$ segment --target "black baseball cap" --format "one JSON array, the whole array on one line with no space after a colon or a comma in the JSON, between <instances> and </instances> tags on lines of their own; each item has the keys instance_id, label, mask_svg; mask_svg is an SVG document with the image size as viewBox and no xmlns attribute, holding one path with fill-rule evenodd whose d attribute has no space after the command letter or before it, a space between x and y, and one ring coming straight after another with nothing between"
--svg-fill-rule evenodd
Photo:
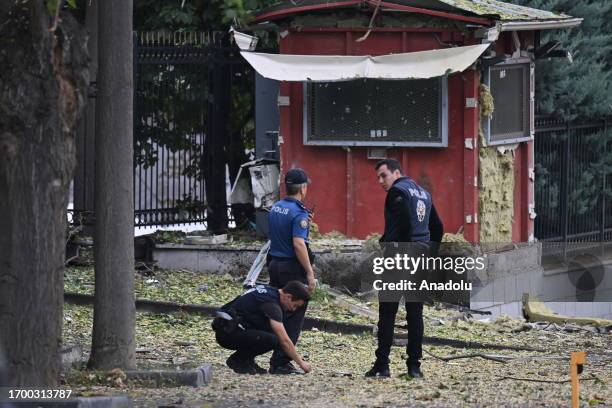
<instances>
[{"instance_id":1,"label":"black baseball cap","mask_svg":"<svg viewBox=\"0 0 612 408\"><path fill-rule=\"evenodd\" d=\"M309 180L307 174L303 169L299 168L295 168L288 170L285 176L285 184L302 184L309 183Z\"/></svg>"}]
</instances>

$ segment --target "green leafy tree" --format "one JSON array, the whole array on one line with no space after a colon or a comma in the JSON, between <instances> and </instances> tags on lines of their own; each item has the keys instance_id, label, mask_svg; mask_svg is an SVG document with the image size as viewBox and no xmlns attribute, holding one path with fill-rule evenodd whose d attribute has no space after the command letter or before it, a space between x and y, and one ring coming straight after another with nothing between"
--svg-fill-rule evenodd
<instances>
[{"instance_id":1,"label":"green leafy tree","mask_svg":"<svg viewBox=\"0 0 612 408\"><path fill-rule=\"evenodd\" d=\"M203 12L203 1L199 0L189 0L184 2L181 0L161 1L157 0L136 0L134 3L134 26L136 30L155 30L189 32L196 31L203 29L203 22L201 16Z\"/></svg>"},{"instance_id":2,"label":"green leafy tree","mask_svg":"<svg viewBox=\"0 0 612 408\"><path fill-rule=\"evenodd\" d=\"M563 13L584 19L580 26L570 29L541 31L541 45L551 41L559 41L562 47L573 54L573 64L566 60L544 58L536 62L536 101L539 113L568 121L584 122L601 120L612 115L612 2L605 0L515 0L511 2L531 7ZM612 165L612 152L608 145L612 135L595 128L580 130L580 134L572 135L566 132L558 132L538 136L548 139L548 144L557 146L551 150L538 149L536 153L536 193L541 199L536 202L538 215L537 228L555 236L561 236L560 217L569 217L569 234L597 231L602 198L608 201L612 196L609 183L605 186L604 179L610 180ZM569 149L569 167L563 160L565 149ZM561 212L565 201L568 205L566 214Z\"/></svg>"},{"instance_id":3,"label":"green leafy tree","mask_svg":"<svg viewBox=\"0 0 612 408\"><path fill-rule=\"evenodd\" d=\"M611 115L612 110L612 3L608 0L513 0L512 2L530 7L564 13L585 19L580 27L571 29L542 31L541 44L551 41L560 41L564 49L571 51L575 59L572 65L567 60L551 59L539 60L536 66L536 98L540 114L559 116L568 120L600 118Z\"/></svg>"},{"instance_id":4,"label":"green leafy tree","mask_svg":"<svg viewBox=\"0 0 612 408\"><path fill-rule=\"evenodd\" d=\"M247 24L248 12L265 5L261 2L244 2L240 0L210 1L198 0L134 0L134 26L137 31L152 31L165 33L215 31L215 46L209 49L208 45L191 41L190 33L182 36L188 41L179 41L186 53L205 52L209 61L194 70L192 65L161 61L156 64L145 64L138 67L138 91L135 118L136 125L134 139L136 164L146 168L157 164L160 149L168 149L174 153L181 151L199 152L202 141L201 135L205 135L204 155L189 154L190 162L182 171L183 176L206 180L206 203L196 200L190 192L181 199L174 199L175 209L200 213L206 204L209 217L225 213L225 164L229 169L230 182L234 181L241 164L248 160L245 149L254 147L254 124L252 119L253 99L253 76L250 67L235 64L236 52L230 47L223 49L217 47L231 45L227 41L229 26ZM163 41L154 40L150 45L176 46L173 39L182 37L172 34ZM220 221L209 222L209 227L222 232L226 221L222 215ZM157 56L164 52L151 49Z\"/></svg>"},{"instance_id":5,"label":"green leafy tree","mask_svg":"<svg viewBox=\"0 0 612 408\"><path fill-rule=\"evenodd\" d=\"M227 30L231 24L237 21L244 23L248 23L248 14L253 11L273 4L274 0L160 0L136 0L134 10L135 26L137 30L193 31L202 30Z\"/></svg>"}]
</instances>

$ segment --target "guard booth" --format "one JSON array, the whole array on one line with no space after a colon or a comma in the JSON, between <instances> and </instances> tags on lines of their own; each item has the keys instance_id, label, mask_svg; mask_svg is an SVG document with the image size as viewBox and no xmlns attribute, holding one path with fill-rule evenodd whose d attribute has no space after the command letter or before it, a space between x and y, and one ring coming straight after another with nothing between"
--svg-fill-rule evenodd
<instances>
[{"instance_id":1,"label":"guard booth","mask_svg":"<svg viewBox=\"0 0 612 408\"><path fill-rule=\"evenodd\" d=\"M280 116L278 139L282 173L293 167L304 167L312 180L306 203L308 207L316 206L316 221L322 233L337 230L350 237L362 238L383 229L384 192L376 180L374 166L378 159L394 158L402 163L405 173L429 191L444 223L446 232L461 232L469 242L525 242L533 240L534 210L534 159L533 155L535 59L567 55L557 44L540 44L540 30L571 28L580 24L582 19L495 1L413 0L330 1L310 0L298 2L287 0L255 13L253 29L274 26L278 33L279 55L245 51L241 54L263 77L281 81L277 100Z\"/></svg>"}]
</instances>

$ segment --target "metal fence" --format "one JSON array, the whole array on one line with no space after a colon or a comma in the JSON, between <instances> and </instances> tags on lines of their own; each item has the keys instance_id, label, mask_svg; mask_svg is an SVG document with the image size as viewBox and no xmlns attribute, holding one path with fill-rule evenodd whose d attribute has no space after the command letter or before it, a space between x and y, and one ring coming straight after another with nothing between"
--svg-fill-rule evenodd
<instances>
[{"instance_id":1,"label":"metal fence","mask_svg":"<svg viewBox=\"0 0 612 408\"><path fill-rule=\"evenodd\" d=\"M551 242L602 242L612 240L612 196L609 191L612 184L611 173L610 144L612 137L610 130L610 121L605 120L588 123L568 123L561 120L540 117L536 122L535 153L535 163L536 177L535 194L536 206L535 235L540 241Z\"/></svg>"},{"instance_id":2,"label":"metal fence","mask_svg":"<svg viewBox=\"0 0 612 408\"><path fill-rule=\"evenodd\" d=\"M232 70L232 81L242 81L248 74L248 66L231 45L226 34L220 32L167 34L155 32L135 33L135 87L134 138L135 159L134 180L135 226L179 224L205 222L207 212L205 183L202 167L206 138L214 127L213 121L218 119L211 114L211 107L214 102L210 90L213 70Z\"/></svg>"}]
</instances>

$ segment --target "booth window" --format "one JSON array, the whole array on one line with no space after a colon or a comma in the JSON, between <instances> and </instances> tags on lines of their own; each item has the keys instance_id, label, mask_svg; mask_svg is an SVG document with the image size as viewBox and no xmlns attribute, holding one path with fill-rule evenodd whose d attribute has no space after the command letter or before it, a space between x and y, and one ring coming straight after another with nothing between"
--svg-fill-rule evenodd
<instances>
[{"instance_id":1,"label":"booth window","mask_svg":"<svg viewBox=\"0 0 612 408\"><path fill-rule=\"evenodd\" d=\"M483 127L489 144L494 145L515 143L532 139L534 132L534 73L533 64L528 60L520 61L512 60L505 63L492 66L485 71L485 82L489 87L494 100L494 111L491 117L484 119Z\"/></svg>"},{"instance_id":2,"label":"booth window","mask_svg":"<svg viewBox=\"0 0 612 408\"><path fill-rule=\"evenodd\" d=\"M304 143L310 145L371 146L422 146L443 147L448 145L447 106L447 79L443 77L423 80L380 80L364 79L341 82L321 82L305 84L304 113Z\"/></svg>"}]
</instances>

